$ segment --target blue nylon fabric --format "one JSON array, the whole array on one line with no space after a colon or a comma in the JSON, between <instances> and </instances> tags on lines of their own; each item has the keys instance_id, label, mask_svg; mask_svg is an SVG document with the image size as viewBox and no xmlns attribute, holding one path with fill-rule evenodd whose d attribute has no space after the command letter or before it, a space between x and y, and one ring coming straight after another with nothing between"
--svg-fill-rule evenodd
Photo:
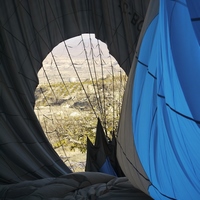
<instances>
[{"instance_id":1,"label":"blue nylon fabric","mask_svg":"<svg viewBox=\"0 0 200 200\"><path fill-rule=\"evenodd\" d=\"M108 174L115 176L117 176L117 175L114 170L110 162L109 158L106 158L105 162L104 163L100 169L99 168L99 172L105 173Z\"/></svg>"},{"instance_id":2,"label":"blue nylon fabric","mask_svg":"<svg viewBox=\"0 0 200 200\"><path fill-rule=\"evenodd\" d=\"M200 131L199 124L195 122L200 120L200 78L200 55L199 42L196 36L197 32L192 23L190 18L192 10L189 11L185 0L174 1L169 1L161 0L159 14L152 22L148 28L143 39L140 49L134 82L133 93L132 117L134 140L139 157L146 173L151 183L149 190L151 197L155 199L196 199L200 198L200 150L199 146L200 142ZM197 1L190 1L193 3Z\"/></svg>"},{"instance_id":3,"label":"blue nylon fabric","mask_svg":"<svg viewBox=\"0 0 200 200\"><path fill-rule=\"evenodd\" d=\"M195 33L199 43L200 45L200 1L194 0L187 0L187 2L186 0L187 4L190 15L193 27L195 31Z\"/></svg>"}]
</instances>

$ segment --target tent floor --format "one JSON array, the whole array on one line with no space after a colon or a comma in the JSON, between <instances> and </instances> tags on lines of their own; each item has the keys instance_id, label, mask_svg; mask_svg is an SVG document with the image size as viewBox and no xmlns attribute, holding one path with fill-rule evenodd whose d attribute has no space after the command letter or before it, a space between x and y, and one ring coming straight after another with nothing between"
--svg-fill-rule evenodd
<instances>
[{"instance_id":1,"label":"tent floor","mask_svg":"<svg viewBox=\"0 0 200 200\"><path fill-rule=\"evenodd\" d=\"M4 199L27 200L32 199L30 200L49 199L53 200L64 199L71 199L69 200L78 199L98 199L105 200L103 199L115 200L119 199L142 200L147 200L151 198L139 190L133 187L126 177L118 178L109 175L96 172L82 172L78 173L72 173L61 177L53 178L46 178L37 180L29 181L23 181L19 183L6 185L0 185L0 199Z\"/></svg>"}]
</instances>

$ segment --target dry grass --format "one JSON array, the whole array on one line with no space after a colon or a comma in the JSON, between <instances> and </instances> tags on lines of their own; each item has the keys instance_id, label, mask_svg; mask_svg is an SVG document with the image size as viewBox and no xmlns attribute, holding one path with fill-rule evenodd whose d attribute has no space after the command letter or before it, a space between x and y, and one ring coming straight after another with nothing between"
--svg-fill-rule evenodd
<instances>
[{"instance_id":1,"label":"dry grass","mask_svg":"<svg viewBox=\"0 0 200 200\"><path fill-rule=\"evenodd\" d=\"M101 102L101 106L104 106L104 113L102 114L98 106L98 100L95 95L92 81L89 80L83 83L83 84L88 96L87 98L81 87L80 83L67 83L68 91L65 91L66 87L63 83L53 83L50 88L47 84L40 84L36 91L36 103L35 112L50 142L58 154L63 160L67 166L71 166L73 171L84 171L86 154L86 145L87 137L94 141L96 129L97 119L90 105L92 103L93 108L102 121L102 124L109 134L113 129L117 128L124 89L124 86L121 86L121 77L115 77L115 86L113 92L113 77L110 76L103 80L101 78L95 87L101 92L99 94L102 99L104 98L104 102ZM127 77L123 77L124 83ZM91 100L89 104L88 98Z\"/></svg>"}]
</instances>

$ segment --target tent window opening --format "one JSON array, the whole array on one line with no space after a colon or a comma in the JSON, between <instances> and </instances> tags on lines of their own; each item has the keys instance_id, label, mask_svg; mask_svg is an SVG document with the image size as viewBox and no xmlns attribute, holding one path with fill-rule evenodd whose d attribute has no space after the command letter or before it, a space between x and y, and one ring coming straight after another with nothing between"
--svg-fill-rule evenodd
<instances>
[{"instance_id":1,"label":"tent window opening","mask_svg":"<svg viewBox=\"0 0 200 200\"><path fill-rule=\"evenodd\" d=\"M127 79L125 72L121 69L116 60L110 55L106 45L95 38L94 34L83 34L79 36L72 38L61 43L52 50L43 61L43 65L38 74L39 84L35 92L36 103L35 106L35 112L46 136L57 153L66 164L71 167L72 171L84 171L85 167L87 137L94 142L97 123L97 120L100 119L106 136L111 137L112 132L116 134L121 108L123 96Z\"/></svg>"}]
</instances>

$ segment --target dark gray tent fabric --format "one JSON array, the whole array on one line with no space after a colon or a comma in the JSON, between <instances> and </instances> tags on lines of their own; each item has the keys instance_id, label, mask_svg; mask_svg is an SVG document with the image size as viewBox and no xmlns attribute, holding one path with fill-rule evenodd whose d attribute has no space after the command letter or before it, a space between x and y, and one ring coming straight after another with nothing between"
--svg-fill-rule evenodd
<instances>
[{"instance_id":1,"label":"dark gray tent fabric","mask_svg":"<svg viewBox=\"0 0 200 200\"><path fill-rule=\"evenodd\" d=\"M0 6L0 98L0 181L3 183L14 183L26 180L34 180L39 178L56 177L72 171L65 165L54 151L44 134L42 129L34 113L34 106L35 100L34 95L35 89L38 84L38 79L37 74L42 65L42 61L51 50L60 42L66 39L85 33L95 33L96 37L107 43L109 50L119 63L122 68L128 73L130 68L141 27L149 2L148 0L135 1L109 0L96 1L90 0L25 0L0 0Z\"/></svg>"},{"instance_id":2,"label":"dark gray tent fabric","mask_svg":"<svg viewBox=\"0 0 200 200\"><path fill-rule=\"evenodd\" d=\"M125 197L125 199L130 200L134 199L137 200L150 200L151 198L146 195L139 190L133 187L127 179L128 178L116 178L112 176L105 174L94 172L91 173L86 172L82 173L74 173L66 175L56 178L49 178L41 179L33 181L24 181L20 183L7 185L0 191L0 199L15 200L36 200L47 199L56 200L60 199L71 200L95 199L108 200L120 200Z\"/></svg>"}]
</instances>

